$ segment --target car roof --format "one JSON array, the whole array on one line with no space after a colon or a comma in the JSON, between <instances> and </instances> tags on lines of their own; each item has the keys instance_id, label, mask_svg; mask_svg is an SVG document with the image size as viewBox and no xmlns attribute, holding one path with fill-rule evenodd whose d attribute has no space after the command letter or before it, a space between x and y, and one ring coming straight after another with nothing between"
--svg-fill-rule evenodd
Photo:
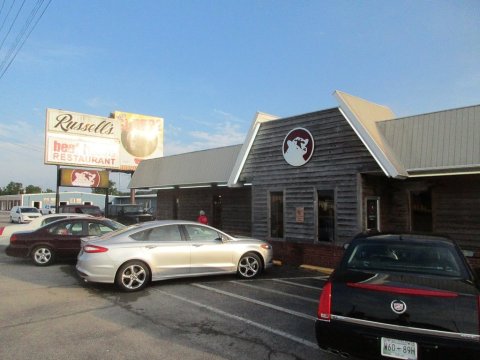
<instances>
[{"instance_id":1,"label":"car roof","mask_svg":"<svg viewBox=\"0 0 480 360\"><path fill-rule=\"evenodd\" d=\"M101 222L107 220L111 220L103 217L83 216L76 216L74 217L69 217L60 219L50 223L44 226L48 226L52 224L59 224L64 222L68 222L74 220L87 220L91 222Z\"/></svg>"},{"instance_id":2,"label":"car roof","mask_svg":"<svg viewBox=\"0 0 480 360\"><path fill-rule=\"evenodd\" d=\"M93 218L93 216L89 214L70 213L54 213L56 214L51 214L43 215L42 219L49 218L53 218L57 217L63 219L66 217L86 217Z\"/></svg>"},{"instance_id":3,"label":"car roof","mask_svg":"<svg viewBox=\"0 0 480 360\"><path fill-rule=\"evenodd\" d=\"M379 233L377 234L360 234L355 237L352 241L362 241L366 240L374 242L376 241L380 242L391 241L420 242L439 242L448 243L453 245L455 242L447 236L440 235L436 234L412 233Z\"/></svg>"},{"instance_id":4,"label":"car roof","mask_svg":"<svg viewBox=\"0 0 480 360\"><path fill-rule=\"evenodd\" d=\"M136 224L130 225L131 228L143 229L147 229L158 226L165 225L197 225L210 227L207 225L205 225L195 221L183 220L154 220L152 221L141 222ZM215 229L218 231L222 232L221 230Z\"/></svg>"}]
</instances>

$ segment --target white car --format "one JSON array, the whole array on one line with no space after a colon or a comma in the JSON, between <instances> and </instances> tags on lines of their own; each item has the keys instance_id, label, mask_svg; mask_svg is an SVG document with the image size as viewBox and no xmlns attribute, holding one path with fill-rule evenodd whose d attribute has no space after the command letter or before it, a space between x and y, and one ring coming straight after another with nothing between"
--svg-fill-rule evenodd
<instances>
[{"instance_id":1,"label":"white car","mask_svg":"<svg viewBox=\"0 0 480 360\"><path fill-rule=\"evenodd\" d=\"M55 205L44 205L42 209L40 210L43 215L51 214L55 214L56 212Z\"/></svg>"},{"instance_id":2,"label":"white car","mask_svg":"<svg viewBox=\"0 0 480 360\"><path fill-rule=\"evenodd\" d=\"M8 244L10 237L14 232L25 231L32 231L37 229L54 221L67 218L76 217L91 217L90 215L82 214L52 214L38 217L28 223L24 224L18 224L4 226L0 227L0 244Z\"/></svg>"},{"instance_id":3,"label":"white car","mask_svg":"<svg viewBox=\"0 0 480 360\"><path fill-rule=\"evenodd\" d=\"M85 281L104 283L116 283L119 288L127 292L141 290L151 281L176 278L237 273L241 278L252 279L260 274L262 270L273 266L273 247L265 241L244 237L233 237L212 227L194 222L175 220L163 220L161 221L150 221L137 224L94 238L82 237L82 248L77 259L77 272Z\"/></svg>"},{"instance_id":4,"label":"white car","mask_svg":"<svg viewBox=\"0 0 480 360\"><path fill-rule=\"evenodd\" d=\"M20 224L32 221L34 219L42 216L42 214L38 209L34 207L20 206L15 206L11 209L10 214L10 222L14 223L15 222Z\"/></svg>"}]
</instances>

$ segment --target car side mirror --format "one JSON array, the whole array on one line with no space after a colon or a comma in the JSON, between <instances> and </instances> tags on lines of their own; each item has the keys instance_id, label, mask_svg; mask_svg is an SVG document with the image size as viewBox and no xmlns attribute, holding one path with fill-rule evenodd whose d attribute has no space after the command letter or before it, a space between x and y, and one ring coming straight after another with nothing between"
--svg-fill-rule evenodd
<instances>
[{"instance_id":1,"label":"car side mirror","mask_svg":"<svg viewBox=\"0 0 480 360\"><path fill-rule=\"evenodd\" d=\"M462 250L463 255L466 257L470 257L470 258L474 256L474 252L470 250Z\"/></svg>"}]
</instances>

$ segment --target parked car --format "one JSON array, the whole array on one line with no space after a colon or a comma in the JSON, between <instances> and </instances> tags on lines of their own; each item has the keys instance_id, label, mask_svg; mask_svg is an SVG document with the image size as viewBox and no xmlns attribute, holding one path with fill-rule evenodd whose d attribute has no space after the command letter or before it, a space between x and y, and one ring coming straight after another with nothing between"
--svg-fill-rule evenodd
<instances>
[{"instance_id":1,"label":"parked car","mask_svg":"<svg viewBox=\"0 0 480 360\"><path fill-rule=\"evenodd\" d=\"M68 204L70 205L65 205L59 206L59 213L69 213L86 214L98 217L103 217L103 213L99 207L95 205L76 205Z\"/></svg>"},{"instance_id":2,"label":"parked car","mask_svg":"<svg viewBox=\"0 0 480 360\"><path fill-rule=\"evenodd\" d=\"M53 222L33 231L19 232L13 233L10 238L10 243L5 250L7 255L15 257L31 257L35 265L42 266L50 265L57 258L65 258L74 257L79 253L81 243L80 238L90 236L99 236L103 234L124 228L125 226L112 220L104 218L86 217L84 216L65 219Z\"/></svg>"},{"instance_id":3,"label":"parked car","mask_svg":"<svg viewBox=\"0 0 480 360\"><path fill-rule=\"evenodd\" d=\"M94 240L82 239L82 249L79 254L76 267L80 276L87 281L105 283L115 283L123 291L134 291L142 289L151 281L173 278L235 273L244 278L250 279L256 277L266 268L272 265L272 247L265 241L248 238L235 238L209 226L193 222L175 220L169 221L162 220L135 224L115 233L107 234Z\"/></svg>"},{"instance_id":4,"label":"parked car","mask_svg":"<svg viewBox=\"0 0 480 360\"><path fill-rule=\"evenodd\" d=\"M24 224L18 224L8 225L0 228L0 243L8 243L11 235L15 232L24 231L32 231L37 229L54 221L74 217L88 217L91 215L77 214L51 214L35 218L31 222Z\"/></svg>"},{"instance_id":5,"label":"parked car","mask_svg":"<svg viewBox=\"0 0 480 360\"><path fill-rule=\"evenodd\" d=\"M361 236L350 242L341 262L324 285L318 308L318 319L315 326L318 345L322 348L344 356L351 355L366 359L383 359L387 358L406 359L478 359L480 354L480 286L479 279L469 266L461 251L454 241L444 237L405 234L401 235L385 234L373 236Z\"/></svg>"},{"instance_id":6,"label":"parked car","mask_svg":"<svg viewBox=\"0 0 480 360\"><path fill-rule=\"evenodd\" d=\"M40 217L42 215L38 209L34 207L20 206L15 206L11 209L10 214L10 222L14 223L15 222L20 223L18 224L23 223L29 222L36 218Z\"/></svg>"},{"instance_id":7,"label":"parked car","mask_svg":"<svg viewBox=\"0 0 480 360\"><path fill-rule=\"evenodd\" d=\"M155 220L152 214L148 213L146 209L144 209L142 205L138 204L113 204L108 206L108 217L121 223L127 225L148 221Z\"/></svg>"},{"instance_id":8,"label":"parked car","mask_svg":"<svg viewBox=\"0 0 480 360\"><path fill-rule=\"evenodd\" d=\"M55 205L51 205L47 204L48 205L44 205L41 210L40 210L43 215L54 214L56 213Z\"/></svg>"}]
</instances>

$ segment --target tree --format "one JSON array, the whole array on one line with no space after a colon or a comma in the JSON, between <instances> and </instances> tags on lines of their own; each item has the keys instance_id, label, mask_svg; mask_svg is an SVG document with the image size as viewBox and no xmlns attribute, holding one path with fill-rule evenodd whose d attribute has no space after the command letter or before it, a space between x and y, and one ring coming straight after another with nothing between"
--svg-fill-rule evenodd
<instances>
[{"instance_id":1,"label":"tree","mask_svg":"<svg viewBox=\"0 0 480 360\"><path fill-rule=\"evenodd\" d=\"M115 186L115 182L109 180L109 188L108 186L109 195L119 195L119 191L117 190ZM99 194L106 194L106 189L104 188L92 188L92 193Z\"/></svg>"},{"instance_id":2,"label":"tree","mask_svg":"<svg viewBox=\"0 0 480 360\"><path fill-rule=\"evenodd\" d=\"M29 194L40 193L42 192L42 189L40 187L32 185L28 185L25 189L25 193Z\"/></svg>"},{"instance_id":3,"label":"tree","mask_svg":"<svg viewBox=\"0 0 480 360\"><path fill-rule=\"evenodd\" d=\"M6 187L2 189L2 194L5 195L13 195L23 193L23 185L24 184L11 181Z\"/></svg>"}]
</instances>

